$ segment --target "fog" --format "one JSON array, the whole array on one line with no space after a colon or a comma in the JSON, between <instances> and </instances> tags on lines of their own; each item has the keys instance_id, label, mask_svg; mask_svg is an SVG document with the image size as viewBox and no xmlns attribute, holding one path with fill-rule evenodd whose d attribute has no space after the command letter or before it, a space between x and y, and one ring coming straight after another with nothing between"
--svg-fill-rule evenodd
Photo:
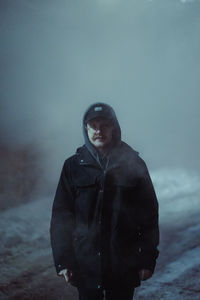
<instances>
[{"instance_id":1,"label":"fog","mask_svg":"<svg viewBox=\"0 0 200 300\"><path fill-rule=\"evenodd\" d=\"M30 288L29 297L39 285L40 279L46 288L43 299L62 299L54 297L59 291L55 290L51 297L45 282L54 282L48 234L47 236L52 201L61 168L65 159L75 153L76 149L84 143L82 132L82 117L89 104L100 101L110 104L116 112L122 131L122 139L138 151L149 167L160 205L161 241L161 259L155 279L155 285L147 284L136 299L144 299L149 292L155 300L158 286L161 291L157 299L182 299L178 294L186 283L185 271L195 274L197 261L190 258L194 255L189 248L193 248L196 256L199 252L197 239L199 228L199 203L200 141L199 137L200 119L200 38L200 0L57 0L0 0L0 34L1 40L0 55L1 59L0 78L0 192L1 200L0 205L3 234L6 230L9 222L10 228L1 245L0 252L4 254L2 277L6 287L5 295L10 296L17 288L21 289L19 299L23 299L24 275L29 271ZM189 290L189 282L184 299L195 299L194 292ZM173 293L175 281L179 287L176 298ZM161 294L168 283L169 294ZM42 269L43 275L36 280L37 275ZM29 236L30 240L28 246L24 244ZM36 231L39 221L41 225L41 229ZM20 288L15 280L19 276ZM34 211L41 211L38 215L34 216ZM33 271L31 265L39 266ZM183 280L181 284L178 280L179 275ZM67 288L66 295L71 292ZM176 273L177 267L181 274ZM165 248L169 247L167 255Z\"/></svg>"},{"instance_id":2,"label":"fog","mask_svg":"<svg viewBox=\"0 0 200 300\"><path fill-rule=\"evenodd\" d=\"M199 169L199 145L198 130L200 123L199 113L200 43L198 38L200 30L199 12L200 6L199 1L158 0L152 1L121 0L76 1L64 0L56 1L0 0L1 44L1 140L14 147L24 144L35 144L45 152L45 158L52 171L58 172L64 159L73 153L83 142L81 127L82 116L88 105L97 101L103 101L112 105L116 111L122 130L123 139L140 152L153 169L165 166L175 166Z\"/></svg>"}]
</instances>

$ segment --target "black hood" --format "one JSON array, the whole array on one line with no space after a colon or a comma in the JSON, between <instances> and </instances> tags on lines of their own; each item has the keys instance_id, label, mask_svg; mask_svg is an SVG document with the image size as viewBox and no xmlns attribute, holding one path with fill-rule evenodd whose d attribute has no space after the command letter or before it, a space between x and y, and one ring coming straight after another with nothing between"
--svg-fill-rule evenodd
<instances>
[{"instance_id":1,"label":"black hood","mask_svg":"<svg viewBox=\"0 0 200 300\"><path fill-rule=\"evenodd\" d=\"M89 141L86 129L86 125L88 121L94 118L99 117L107 118L107 119L111 120L114 126L112 140L107 151L108 155L110 151L121 143L121 130L115 113L112 107L107 104L99 102L91 105L86 111L83 117L83 133L86 147L95 159L99 162L99 154L95 147Z\"/></svg>"}]
</instances>

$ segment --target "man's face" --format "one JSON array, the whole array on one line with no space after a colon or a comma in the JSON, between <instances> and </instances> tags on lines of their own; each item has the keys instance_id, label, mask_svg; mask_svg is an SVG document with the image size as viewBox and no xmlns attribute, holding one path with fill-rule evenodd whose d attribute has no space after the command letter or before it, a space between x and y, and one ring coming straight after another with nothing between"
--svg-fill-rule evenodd
<instances>
[{"instance_id":1,"label":"man's face","mask_svg":"<svg viewBox=\"0 0 200 300\"><path fill-rule=\"evenodd\" d=\"M112 138L113 128L113 124L107 119L98 117L89 121L86 126L88 137L93 146L97 148L99 150L101 150L107 146L111 142Z\"/></svg>"}]
</instances>

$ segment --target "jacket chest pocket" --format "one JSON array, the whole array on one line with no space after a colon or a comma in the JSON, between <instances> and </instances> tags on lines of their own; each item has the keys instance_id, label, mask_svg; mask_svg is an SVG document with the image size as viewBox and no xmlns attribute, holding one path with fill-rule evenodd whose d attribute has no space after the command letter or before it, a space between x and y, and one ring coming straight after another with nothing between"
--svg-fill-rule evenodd
<instances>
[{"instance_id":1,"label":"jacket chest pocket","mask_svg":"<svg viewBox=\"0 0 200 300\"><path fill-rule=\"evenodd\" d=\"M96 177L94 176L90 176L86 173L81 172L75 176L73 180L75 187L79 190L86 190L90 188L93 188L97 186L96 181Z\"/></svg>"},{"instance_id":2,"label":"jacket chest pocket","mask_svg":"<svg viewBox=\"0 0 200 300\"><path fill-rule=\"evenodd\" d=\"M138 181L137 177L129 176L128 174L124 174L124 171L121 171L121 174L118 170L118 172L113 172L109 174L108 175L106 179L106 184L108 187L109 188L114 189L120 191L125 191L123 192L129 191L127 192L135 191Z\"/></svg>"},{"instance_id":3,"label":"jacket chest pocket","mask_svg":"<svg viewBox=\"0 0 200 300\"><path fill-rule=\"evenodd\" d=\"M74 184L76 188L76 197L75 201L76 215L77 219L79 216L83 221L84 223L89 222L90 216L94 211L95 210L98 193L98 185L96 182L96 177L89 176L86 174L81 174L81 173L75 178L74 179Z\"/></svg>"},{"instance_id":4,"label":"jacket chest pocket","mask_svg":"<svg viewBox=\"0 0 200 300\"><path fill-rule=\"evenodd\" d=\"M137 205L138 201L137 192L137 185L136 183L122 182L124 181L121 182L113 185L112 190L110 190L110 195L113 195L110 197L114 197L115 204L117 213L117 227L121 228L123 234L128 230L132 229L135 225L135 220L137 212Z\"/></svg>"},{"instance_id":5,"label":"jacket chest pocket","mask_svg":"<svg viewBox=\"0 0 200 300\"><path fill-rule=\"evenodd\" d=\"M114 181L114 183L111 187L111 189L115 191L117 195L123 198L121 199L126 199L131 198L136 194L137 190L137 185L135 181L135 183L117 182L115 183Z\"/></svg>"}]
</instances>

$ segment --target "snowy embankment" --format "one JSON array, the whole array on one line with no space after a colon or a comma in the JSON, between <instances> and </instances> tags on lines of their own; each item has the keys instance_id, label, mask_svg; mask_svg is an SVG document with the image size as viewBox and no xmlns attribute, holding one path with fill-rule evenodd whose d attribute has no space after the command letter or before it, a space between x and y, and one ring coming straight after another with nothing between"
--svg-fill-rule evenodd
<instances>
[{"instance_id":1,"label":"snowy embankment","mask_svg":"<svg viewBox=\"0 0 200 300\"><path fill-rule=\"evenodd\" d=\"M159 202L160 210L160 224L161 232L160 255L154 276L148 281L142 283L142 287L137 289L134 299L171 299L199 299L200 293L200 250L199 243L200 221L200 191L199 182L200 176L194 172L188 172L181 170L159 170L151 174L155 187ZM25 204L16 208L12 208L0 213L0 230L1 234L0 253L0 262L1 266L0 277L0 299L38 299L59 300L63 299L74 300L78 299L76 289L65 285L64 281L56 276L53 264L49 240L49 226L52 202L52 199L41 199L31 203Z\"/></svg>"},{"instance_id":2,"label":"snowy embankment","mask_svg":"<svg viewBox=\"0 0 200 300\"><path fill-rule=\"evenodd\" d=\"M160 250L160 254L156 270L153 277L148 281L142 283L142 287L136 291L136 299L146 300L153 299L167 299L180 300L185 299L189 300L194 299L200 299L200 234L200 176L195 172L187 172L183 170L164 170L155 172L151 175L159 201L160 229L161 233Z\"/></svg>"}]
</instances>

